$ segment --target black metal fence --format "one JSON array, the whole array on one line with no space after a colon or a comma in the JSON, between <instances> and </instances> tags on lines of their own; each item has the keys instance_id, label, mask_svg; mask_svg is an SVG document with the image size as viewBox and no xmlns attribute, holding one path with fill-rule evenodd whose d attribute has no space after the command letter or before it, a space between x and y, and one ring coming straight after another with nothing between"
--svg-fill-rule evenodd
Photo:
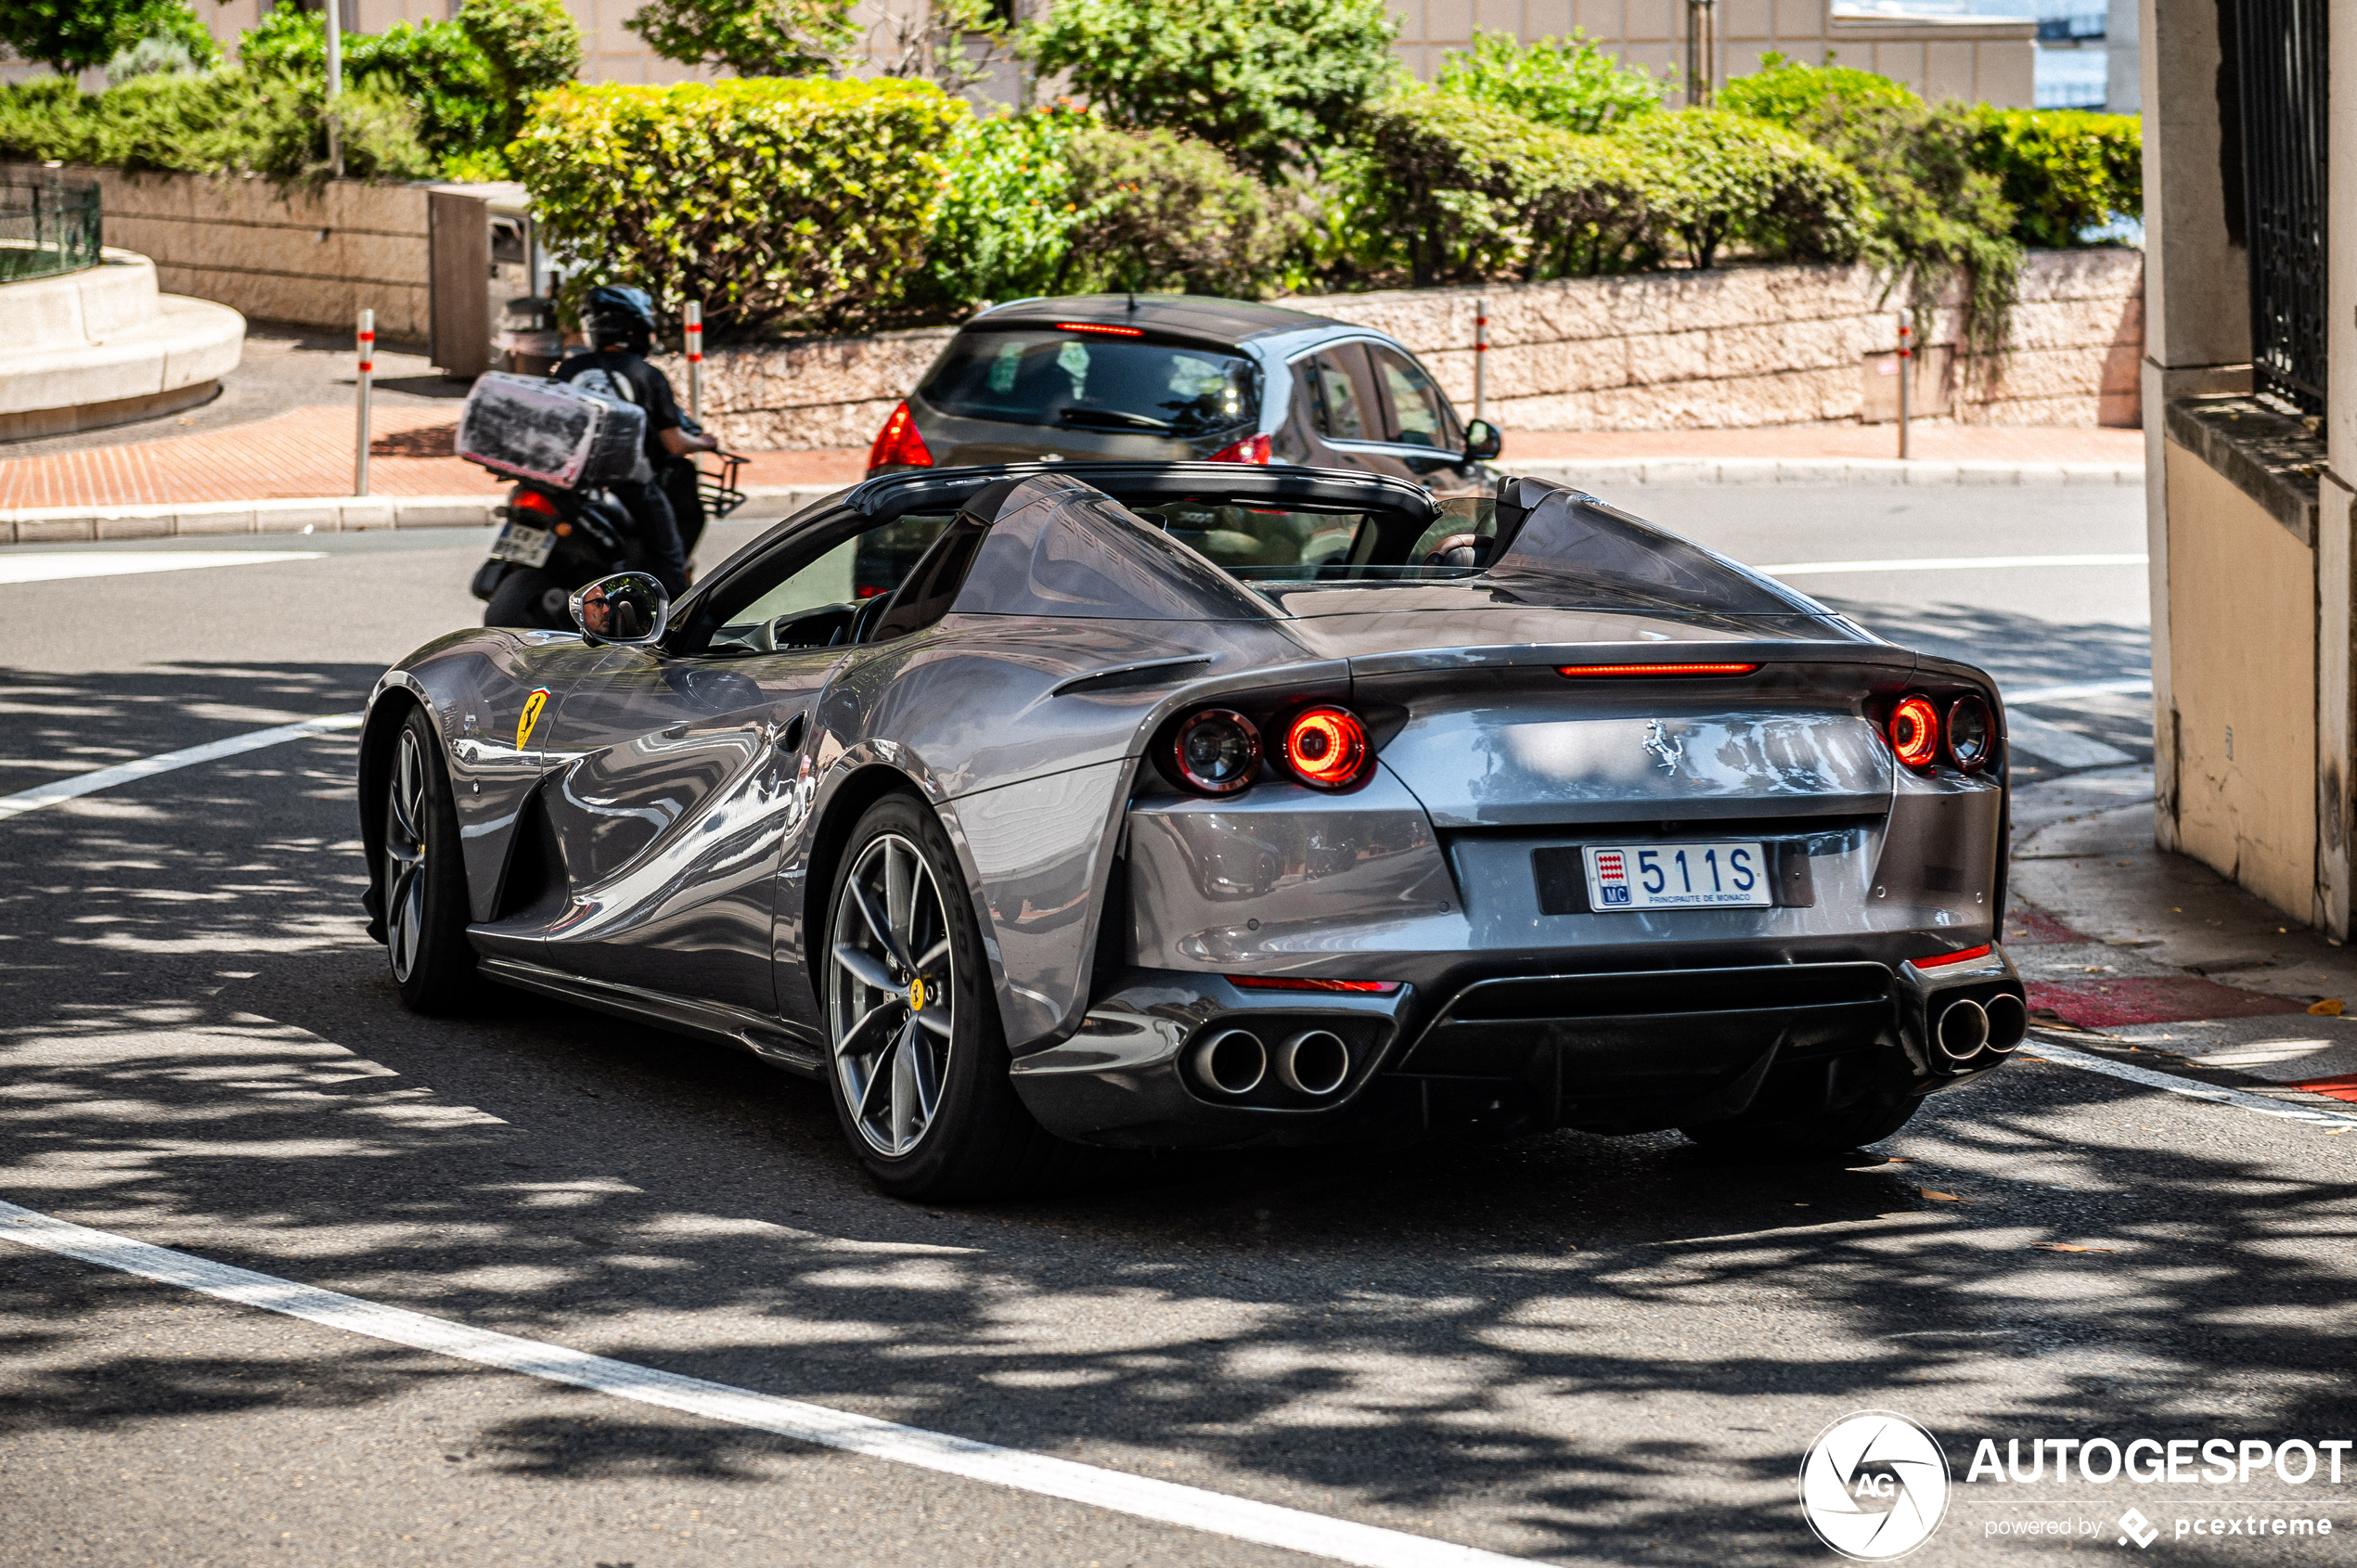
<instances>
[{"instance_id":1,"label":"black metal fence","mask_svg":"<svg viewBox=\"0 0 2357 1568\"><path fill-rule=\"evenodd\" d=\"M98 264L102 243L101 191L96 181L58 179L0 180L0 280L15 280L71 272Z\"/></svg>"},{"instance_id":2,"label":"black metal fence","mask_svg":"<svg viewBox=\"0 0 2357 1568\"><path fill-rule=\"evenodd\" d=\"M2326 384L2325 180L2328 0L2239 0L2235 6L2249 267L2252 348L2256 390L2286 399L2312 414L2324 411Z\"/></svg>"}]
</instances>

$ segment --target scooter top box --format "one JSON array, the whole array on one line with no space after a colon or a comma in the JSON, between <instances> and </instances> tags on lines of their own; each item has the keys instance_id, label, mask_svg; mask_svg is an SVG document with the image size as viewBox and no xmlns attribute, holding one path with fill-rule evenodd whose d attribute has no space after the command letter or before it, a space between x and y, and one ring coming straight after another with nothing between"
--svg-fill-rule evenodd
<instances>
[{"instance_id":1,"label":"scooter top box","mask_svg":"<svg viewBox=\"0 0 2357 1568\"><path fill-rule=\"evenodd\" d=\"M479 377L465 401L455 444L457 456L509 477L536 481L562 490L598 488L631 479L641 457L646 430L646 412L637 405L583 391L568 383L496 372Z\"/></svg>"}]
</instances>

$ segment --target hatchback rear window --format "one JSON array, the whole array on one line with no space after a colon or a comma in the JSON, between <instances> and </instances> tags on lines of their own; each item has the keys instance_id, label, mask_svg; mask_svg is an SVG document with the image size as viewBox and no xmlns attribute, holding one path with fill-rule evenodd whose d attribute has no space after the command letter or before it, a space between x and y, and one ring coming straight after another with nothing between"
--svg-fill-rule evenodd
<instances>
[{"instance_id":1,"label":"hatchback rear window","mask_svg":"<svg viewBox=\"0 0 2357 1568\"><path fill-rule=\"evenodd\" d=\"M1024 329L968 332L955 340L919 390L925 402L947 415L1010 423L1195 439L1256 424L1259 410L1258 372L1252 361L1217 350L1109 336Z\"/></svg>"}]
</instances>

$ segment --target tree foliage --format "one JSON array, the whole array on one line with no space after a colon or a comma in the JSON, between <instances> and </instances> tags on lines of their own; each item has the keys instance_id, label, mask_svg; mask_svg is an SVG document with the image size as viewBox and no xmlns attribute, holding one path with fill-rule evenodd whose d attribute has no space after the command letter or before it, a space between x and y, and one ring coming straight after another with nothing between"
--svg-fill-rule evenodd
<instances>
[{"instance_id":1,"label":"tree foliage","mask_svg":"<svg viewBox=\"0 0 2357 1568\"><path fill-rule=\"evenodd\" d=\"M503 145L520 131L534 96L573 80L584 57L581 33L562 0L466 0L453 19L483 58L496 93L488 133L491 141Z\"/></svg>"},{"instance_id":2,"label":"tree foliage","mask_svg":"<svg viewBox=\"0 0 2357 1568\"><path fill-rule=\"evenodd\" d=\"M1117 127L1169 129L1208 142L1265 179L1275 180L1291 169L1320 167L1352 133L1360 109L1398 75L1391 46L1395 27L1383 0L1060 0L1043 19L1025 25L1019 48L1044 73L1067 73L1074 89Z\"/></svg>"},{"instance_id":3,"label":"tree foliage","mask_svg":"<svg viewBox=\"0 0 2357 1568\"><path fill-rule=\"evenodd\" d=\"M573 295L600 280L645 287L667 313L694 298L705 301L706 320L718 329L845 330L893 325L905 318L948 174L943 155L970 114L965 105L927 83L753 78L660 87L575 84L541 96L509 156L531 190L541 232L551 244L596 264L565 285Z\"/></svg>"},{"instance_id":4,"label":"tree foliage","mask_svg":"<svg viewBox=\"0 0 2357 1568\"><path fill-rule=\"evenodd\" d=\"M1576 29L1568 38L1542 38L1525 45L1513 34L1475 29L1470 50L1446 53L1434 85L1444 93L1506 110L1539 123L1576 133L1596 134L1660 109L1669 84L1639 68L1625 65Z\"/></svg>"},{"instance_id":5,"label":"tree foliage","mask_svg":"<svg viewBox=\"0 0 2357 1568\"><path fill-rule=\"evenodd\" d=\"M916 286L920 298L940 316L962 316L983 302L1056 292L1080 211L1073 198L1073 173L1065 155L1073 137L1092 122L1086 111L1057 104L1038 109L973 118L960 124L944 156L948 176L927 248L927 272Z\"/></svg>"},{"instance_id":6,"label":"tree foliage","mask_svg":"<svg viewBox=\"0 0 2357 1568\"><path fill-rule=\"evenodd\" d=\"M90 67L98 66L149 38L169 39L181 45L198 65L212 65L219 53L203 23L183 0L0 0L0 41L21 58L44 63L61 75L74 75Z\"/></svg>"},{"instance_id":7,"label":"tree foliage","mask_svg":"<svg viewBox=\"0 0 2357 1568\"><path fill-rule=\"evenodd\" d=\"M417 139L438 159L494 145L499 123L498 82L490 62L460 22L442 21L419 24L396 23L379 34L345 33L341 40L341 56L346 89L364 87L407 103L415 112ZM239 62L252 74L324 82L325 32L323 15L279 5L242 39Z\"/></svg>"},{"instance_id":8,"label":"tree foliage","mask_svg":"<svg viewBox=\"0 0 2357 1568\"><path fill-rule=\"evenodd\" d=\"M831 72L845 59L859 39L859 29L851 18L851 0L650 0L625 23L663 58L689 66L722 65L746 77L803 75Z\"/></svg>"}]
</instances>

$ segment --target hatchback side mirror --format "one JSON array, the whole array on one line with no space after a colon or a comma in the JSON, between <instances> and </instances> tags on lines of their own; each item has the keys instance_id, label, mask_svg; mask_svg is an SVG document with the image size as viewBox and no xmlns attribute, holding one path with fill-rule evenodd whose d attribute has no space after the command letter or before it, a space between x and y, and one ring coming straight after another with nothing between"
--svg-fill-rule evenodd
<instances>
[{"instance_id":1,"label":"hatchback side mirror","mask_svg":"<svg viewBox=\"0 0 2357 1568\"><path fill-rule=\"evenodd\" d=\"M667 629L670 603L666 590L652 575L632 571L601 578L573 592L567 605L573 623L591 645L646 646L658 642Z\"/></svg>"},{"instance_id":2,"label":"hatchback side mirror","mask_svg":"<svg viewBox=\"0 0 2357 1568\"><path fill-rule=\"evenodd\" d=\"M1475 419L1466 429L1464 456L1467 461L1488 461L1499 456L1502 448L1502 432L1496 427L1484 419Z\"/></svg>"}]
</instances>

